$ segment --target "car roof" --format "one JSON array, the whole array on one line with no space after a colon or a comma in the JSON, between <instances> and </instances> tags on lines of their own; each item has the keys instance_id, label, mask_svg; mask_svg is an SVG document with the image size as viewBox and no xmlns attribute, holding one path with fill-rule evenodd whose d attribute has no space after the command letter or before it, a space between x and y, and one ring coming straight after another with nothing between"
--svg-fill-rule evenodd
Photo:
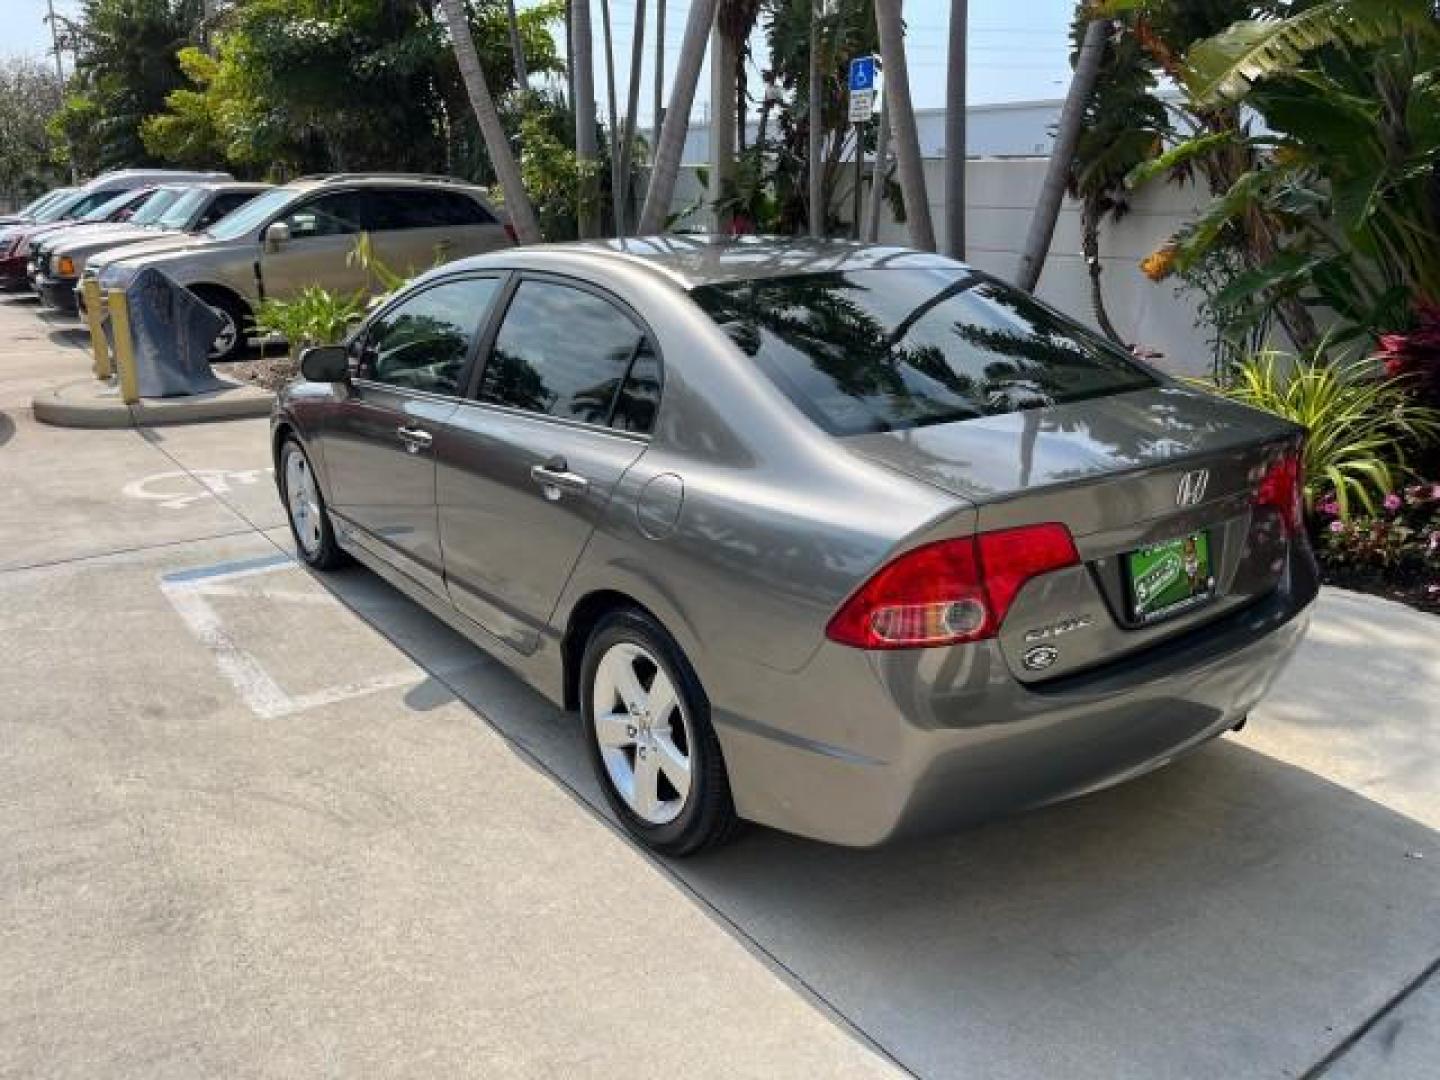
<instances>
[{"instance_id":1,"label":"car roof","mask_svg":"<svg viewBox=\"0 0 1440 1080\"><path fill-rule=\"evenodd\" d=\"M650 268L687 290L706 285L810 274L891 268L965 268L963 264L939 255L897 246L844 241L801 239L787 237L671 234L648 237L562 243L516 248L475 258L476 264L502 261L506 255L543 254L547 261L572 259L601 266L616 261Z\"/></svg>"}]
</instances>

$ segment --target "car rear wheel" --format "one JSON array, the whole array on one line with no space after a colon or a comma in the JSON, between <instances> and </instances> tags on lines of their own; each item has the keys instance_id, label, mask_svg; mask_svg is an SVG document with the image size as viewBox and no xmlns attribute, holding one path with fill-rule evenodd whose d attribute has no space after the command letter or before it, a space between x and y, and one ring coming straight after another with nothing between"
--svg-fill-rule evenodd
<instances>
[{"instance_id":1,"label":"car rear wheel","mask_svg":"<svg viewBox=\"0 0 1440 1080\"><path fill-rule=\"evenodd\" d=\"M608 801L628 831L642 843L661 854L680 857L723 843L736 833L738 825L721 750L709 719L709 704L688 662L674 641L652 618L637 610L623 610L605 617L595 629L586 647L581 671L582 705L587 742L596 774Z\"/></svg>"},{"instance_id":2,"label":"car rear wheel","mask_svg":"<svg viewBox=\"0 0 1440 1080\"><path fill-rule=\"evenodd\" d=\"M337 568L345 562L345 556L337 543L320 488L305 451L294 437L288 437L280 454L281 476L281 491L292 533L300 556L305 563L317 569L327 570Z\"/></svg>"}]
</instances>

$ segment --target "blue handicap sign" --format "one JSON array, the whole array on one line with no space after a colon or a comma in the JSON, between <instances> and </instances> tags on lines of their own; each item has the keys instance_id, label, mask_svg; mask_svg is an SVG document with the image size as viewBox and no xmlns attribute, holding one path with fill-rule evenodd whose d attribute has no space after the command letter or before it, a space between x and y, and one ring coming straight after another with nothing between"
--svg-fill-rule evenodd
<instances>
[{"instance_id":1,"label":"blue handicap sign","mask_svg":"<svg viewBox=\"0 0 1440 1080\"><path fill-rule=\"evenodd\" d=\"M874 89L875 73L875 59L872 55L852 59L849 66L849 90L854 91L865 91Z\"/></svg>"}]
</instances>

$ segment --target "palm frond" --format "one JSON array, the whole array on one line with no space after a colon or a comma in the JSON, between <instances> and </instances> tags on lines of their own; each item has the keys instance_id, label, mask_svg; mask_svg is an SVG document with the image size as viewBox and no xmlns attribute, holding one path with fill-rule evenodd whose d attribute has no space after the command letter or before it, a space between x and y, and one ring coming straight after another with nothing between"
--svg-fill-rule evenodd
<instances>
[{"instance_id":1,"label":"palm frond","mask_svg":"<svg viewBox=\"0 0 1440 1080\"><path fill-rule=\"evenodd\" d=\"M1214 106L1233 103L1243 98L1254 82L1299 68L1308 54L1330 45L1364 47L1382 43L1408 31L1433 37L1439 35L1429 0L1327 0L1287 18L1241 20L1221 33L1196 44L1186 56L1185 85L1196 104Z\"/></svg>"}]
</instances>

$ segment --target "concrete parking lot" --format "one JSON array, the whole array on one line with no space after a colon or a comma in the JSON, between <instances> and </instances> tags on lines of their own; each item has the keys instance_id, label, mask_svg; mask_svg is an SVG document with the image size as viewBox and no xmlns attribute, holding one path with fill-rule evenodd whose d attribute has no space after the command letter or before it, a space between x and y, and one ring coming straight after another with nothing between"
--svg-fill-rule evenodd
<instances>
[{"instance_id":1,"label":"concrete parking lot","mask_svg":"<svg viewBox=\"0 0 1440 1080\"><path fill-rule=\"evenodd\" d=\"M0 1077L391 1076L831 1076L905 1074L962 1078L1434 1077L1440 1053L1440 622L1389 603L1327 590L1303 652L1247 728L1163 771L1100 795L952 836L873 852L839 850L756 829L725 851L676 866L646 857L614 828L591 779L575 722L363 569L317 578L295 564L271 478L263 420L129 431L76 431L37 425L26 408L36 390L86 371L84 334L16 297L0 299Z\"/></svg>"}]
</instances>

